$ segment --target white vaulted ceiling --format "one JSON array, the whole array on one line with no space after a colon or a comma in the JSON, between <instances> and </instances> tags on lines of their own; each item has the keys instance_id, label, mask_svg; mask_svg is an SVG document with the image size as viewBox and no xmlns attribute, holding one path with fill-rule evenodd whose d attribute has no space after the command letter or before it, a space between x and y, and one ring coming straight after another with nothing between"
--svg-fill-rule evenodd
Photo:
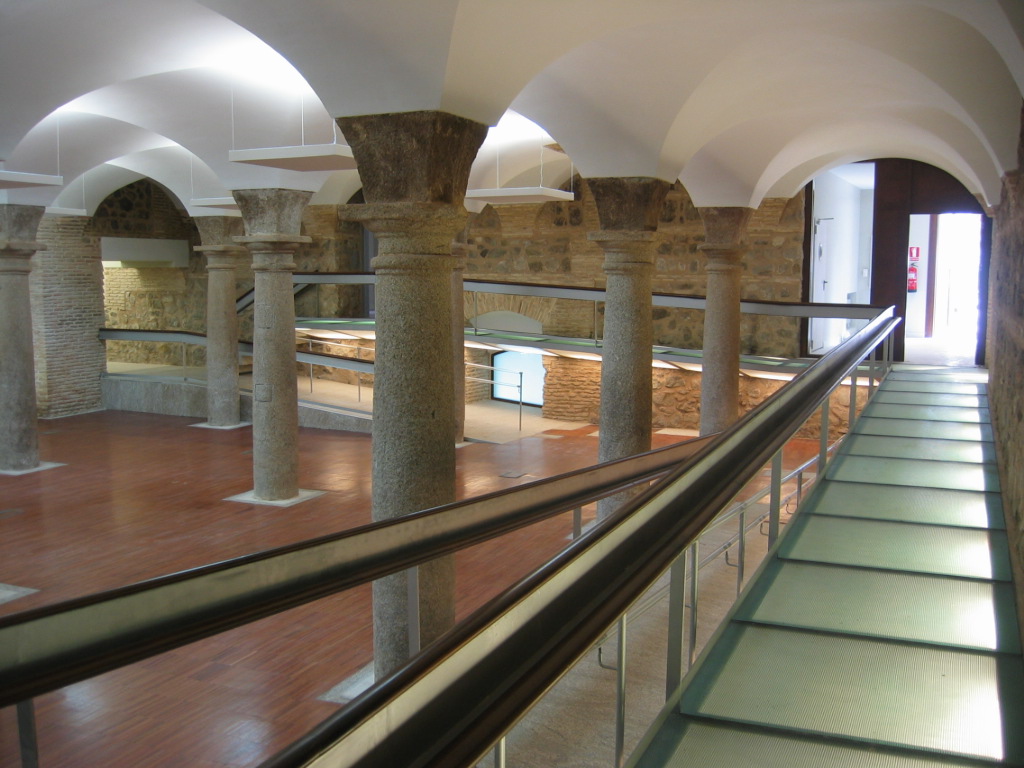
<instances>
[{"instance_id":1,"label":"white vaulted ceiling","mask_svg":"<svg viewBox=\"0 0 1024 768\"><path fill-rule=\"evenodd\" d=\"M1006 0L536 0L226 0L0 0L0 159L2 170L63 176L62 186L0 190L0 200L86 209L129 176L149 175L171 190L195 216L220 211L191 206L192 199L225 197L238 188L283 187L313 190L316 202L344 202L359 185L356 170L304 172L228 161L229 150L342 142L332 119L343 115L440 109L493 125L511 108L540 126L492 135L478 159L470 186L558 186L574 168L584 176L653 176L682 181L699 205L757 205L765 196L788 196L828 167L863 159L898 156L922 160L947 170L990 205L998 202L1001 176L1015 167L1024 71L1024 3ZM565 153L541 148L556 143Z\"/></svg>"}]
</instances>

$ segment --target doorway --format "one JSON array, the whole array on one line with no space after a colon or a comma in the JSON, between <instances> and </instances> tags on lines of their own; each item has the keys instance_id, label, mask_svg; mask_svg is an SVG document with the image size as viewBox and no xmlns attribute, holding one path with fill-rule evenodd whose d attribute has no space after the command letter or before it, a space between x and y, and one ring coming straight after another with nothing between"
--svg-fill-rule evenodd
<instances>
[{"instance_id":1,"label":"doorway","mask_svg":"<svg viewBox=\"0 0 1024 768\"><path fill-rule=\"evenodd\" d=\"M906 360L911 363L957 365L973 365L979 340L982 215L969 213L911 215L910 220L906 325Z\"/></svg>"}]
</instances>

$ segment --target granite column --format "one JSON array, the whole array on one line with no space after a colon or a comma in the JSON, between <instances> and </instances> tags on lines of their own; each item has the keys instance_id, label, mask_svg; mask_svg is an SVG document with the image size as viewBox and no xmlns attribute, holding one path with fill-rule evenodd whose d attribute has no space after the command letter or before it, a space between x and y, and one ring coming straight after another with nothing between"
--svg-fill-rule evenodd
<instances>
[{"instance_id":1,"label":"granite column","mask_svg":"<svg viewBox=\"0 0 1024 768\"><path fill-rule=\"evenodd\" d=\"M0 204L0 472L17 472L30 471L40 467L39 455L33 341L29 286L29 275L32 268L31 259L35 252L44 249L44 245L35 241L39 222L45 209L39 206Z\"/></svg>"},{"instance_id":2,"label":"granite column","mask_svg":"<svg viewBox=\"0 0 1024 768\"><path fill-rule=\"evenodd\" d=\"M374 393L372 499L373 520L386 520L455 500L455 459L453 275L452 239L463 226L467 215L463 203L470 166L486 133L486 126L443 112L412 112L343 118L338 121L358 164L366 205L353 208L353 214L378 236L379 252L371 265L376 273L377 332ZM375 679L382 679L419 649L446 631L454 623L454 562L450 555L420 567L412 574L398 574L373 582ZM410 584L418 584L418 600L411 599Z\"/></svg>"},{"instance_id":3,"label":"granite column","mask_svg":"<svg viewBox=\"0 0 1024 768\"><path fill-rule=\"evenodd\" d=\"M739 418L739 374L742 254L745 250L740 246L753 209L743 207L704 207L699 209L705 228L705 243L699 247L707 256L707 301L704 319L700 428L701 435L713 434L729 427Z\"/></svg>"},{"instance_id":4,"label":"granite column","mask_svg":"<svg viewBox=\"0 0 1024 768\"><path fill-rule=\"evenodd\" d=\"M241 224L240 219L224 217L206 217L196 219L204 244L194 249L206 255L208 272L207 295L207 345L206 354L208 419L207 426L215 428L235 427L241 425L238 377L238 317L236 309L236 266L246 250L243 246L227 243L228 233L233 223Z\"/></svg>"},{"instance_id":5,"label":"granite column","mask_svg":"<svg viewBox=\"0 0 1024 768\"><path fill-rule=\"evenodd\" d=\"M252 255L255 278L253 374L253 466L254 482L253 501L286 504L305 499L298 487L298 425L295 350L295 317L292 279L294 252L311 238L300 235L302 211L312 194L296 190L258 189L234 191L245 222L246 235L234 239L246 246Z\"/></svg>"},{"instance_id":6,"label":"granite column","mask_svg":"<svg viewBox=\"0 0 1024 768\"><path fill-rule=\"evenodd\" d=\"M596 178L586 180L597 205L601 231L589 233L589 239L598 243L605 252L606 292L599 425L599 461L610 461L650 450L652 427L652 366L653 326L651 299L653 280L653 243L659 215L670 184L657 178ZM613 512L629 495L625 492L598 502L598 518L603 519Z\"/></svg>"}]
</instances>

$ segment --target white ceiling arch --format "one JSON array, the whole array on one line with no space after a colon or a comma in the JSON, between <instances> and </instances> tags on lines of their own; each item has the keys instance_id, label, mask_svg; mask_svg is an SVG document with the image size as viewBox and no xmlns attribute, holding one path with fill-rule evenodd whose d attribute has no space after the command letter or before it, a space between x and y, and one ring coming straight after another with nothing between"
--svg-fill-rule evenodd
<instances>
[{"instance_id":1,"label":"white ceiling arch","mask_svg":"<svg viewBox=\"0 0 1024 768\"><path fill-rule=\"evenodd\" d=\"M787 187L814 158L907 153L926 155L994 203L1000 176L1016 164L1016 142L1024 67L1024 13L1018 0L640 0L436 0L294 0L285 6L274 0L3 0L0 4L0 163L5 170L53 174L56 157L69 180L113 160L173 145L186 149L222 189L277 186L314 190L322 201L347 192L353 179L228 163L226 149L333 141L335 115L437 108L493 124L510 103L548 130L585 175L645 175L684 179L697 197L753 200ZM540 147L509 147L501 184L519 183L537 169ZM170 150L146 155L174 166L154 173L175 177L182 153ZM475 183L487 184L494 157L483 152L474 171ZM55 192L0 191L0 200L27 202ZM877 134L868 145L843 126L864 126L868 120ZM56 112L62 122L60 155L47 131ZM809 101L819 108L796 120Z\"/></svg>"}]
</instances>

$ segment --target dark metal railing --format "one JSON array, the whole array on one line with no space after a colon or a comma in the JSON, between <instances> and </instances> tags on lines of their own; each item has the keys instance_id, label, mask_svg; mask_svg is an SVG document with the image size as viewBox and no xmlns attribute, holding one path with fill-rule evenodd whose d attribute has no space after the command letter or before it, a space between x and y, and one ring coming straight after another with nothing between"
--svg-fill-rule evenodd
<instances>
[{"instance_id":1,"label":"dark metal railing","mask_svg":"<svg viewBox=\"0 0 1024 768\"><path fill-rule=\"evenodd\" d=\"M826 398L898 324L891 307L727 431L718 436L669 477L624 506L541 568L476 613L294 744L266 762L260 768L293 768L310 764L340 766L471 766L573 665L656 579L668 568L735 495L785 443Z\"/></svg>"}]
</instances>

